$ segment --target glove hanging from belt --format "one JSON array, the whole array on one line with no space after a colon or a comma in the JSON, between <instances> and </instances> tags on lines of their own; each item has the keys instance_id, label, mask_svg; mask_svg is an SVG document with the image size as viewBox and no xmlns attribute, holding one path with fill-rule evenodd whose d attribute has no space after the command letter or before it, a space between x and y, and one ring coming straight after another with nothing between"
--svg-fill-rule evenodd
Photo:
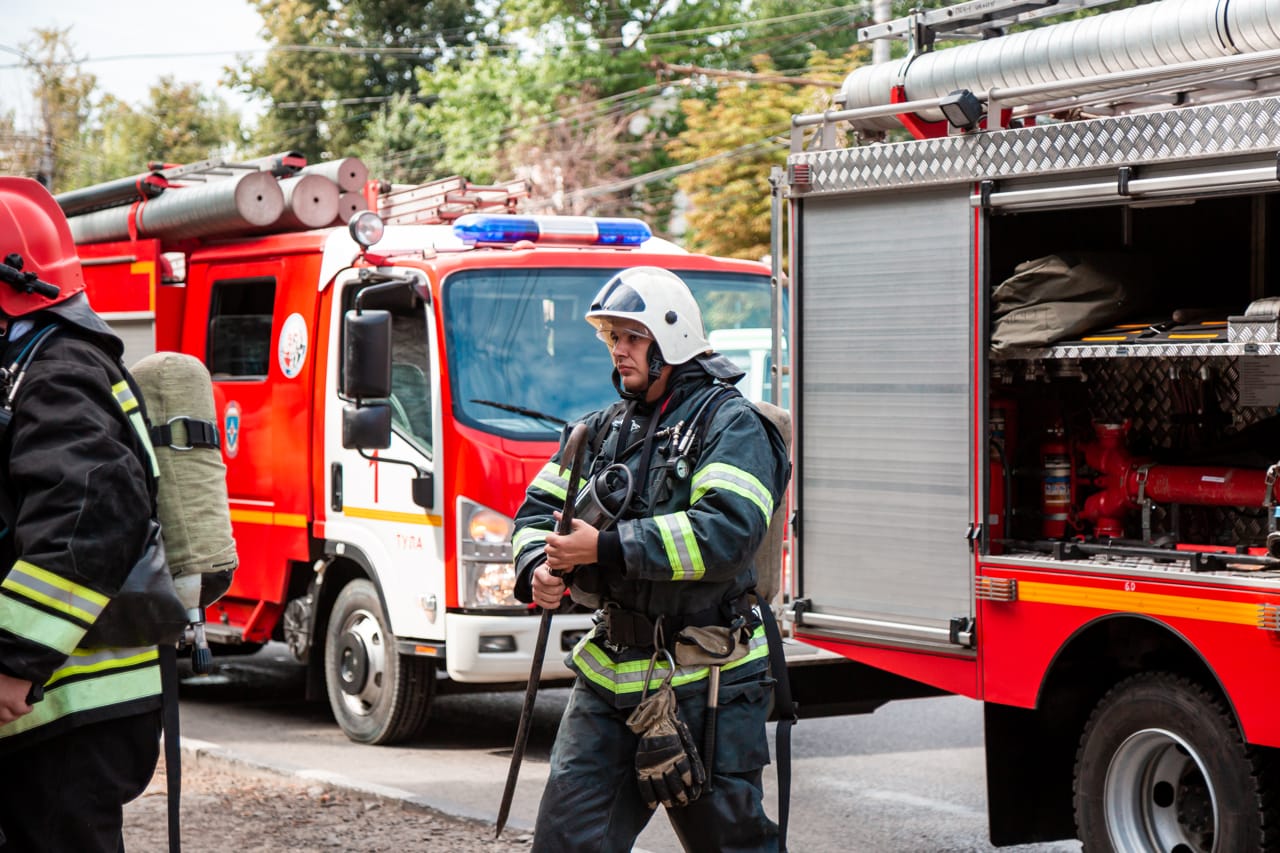
<instances>
[{"instance_id":1,"label":"glove hanging from belt","mask_svg":"<svg viewBox=\"0 0 1280 853\"><path fill-rule=\"evenodd\" d=\"M646 694L627 720L628 727L640 737L636 757L637 780L641 795L651 810L660 802L668 808L688 805L699 797L706 781L706 774L692 737L685 723L679 718L676 697L670 682L675 669L674 662L667 651L659 649L652 658L646 680ZM647 694L648 684L659 654L666 656L670 669L661 686L651 694Z\"/></svg>"}]
</instances>

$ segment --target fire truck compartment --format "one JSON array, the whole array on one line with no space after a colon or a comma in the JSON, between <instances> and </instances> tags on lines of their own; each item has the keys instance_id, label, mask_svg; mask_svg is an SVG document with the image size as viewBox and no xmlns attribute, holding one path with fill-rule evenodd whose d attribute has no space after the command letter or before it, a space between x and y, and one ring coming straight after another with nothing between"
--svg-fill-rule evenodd
<instances>
[{"instance_id":1,"label":"fire truck compartment","mask_svg":"<svg viewBox=\"0 0 1280 853\"><path fill-rule=\"evenodd\" d=\"M1214 573L1241 579L1280 578L1280 534L1276 533L1275 482L1280 471L1280 325L1280 286L1274 278L1280 259L1280 195L1228 185L1220 193L1197 189L1146 203L1124 203L1113 195L1104 203L1069 189L1089 186L1104 178L1085 175L1050 182L1044 179L1004 183L1005 191L1035 199L1052 187L1064 193L1054 204L992 205L988 219L985 292L989 294L1023 262L1043 256L1085 253L1125 257L1144 273L1121 320L1036 347L987 353L983 547L987 554L1008 558L1093 563L1140 572ZM1180 174L1239 174L1237 163L1177 167Z\"/></svg>"}]
</instances>

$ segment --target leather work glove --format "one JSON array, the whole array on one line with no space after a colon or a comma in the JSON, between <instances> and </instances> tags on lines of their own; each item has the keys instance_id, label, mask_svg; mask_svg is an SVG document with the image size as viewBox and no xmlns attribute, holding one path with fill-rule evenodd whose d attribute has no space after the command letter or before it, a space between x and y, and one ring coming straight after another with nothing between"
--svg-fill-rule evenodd
<instances>
[{"instance_id":1,"label":"leather work glove","mask_svg":"<svg viewBox=\"0 0 1280 853\"><path fill-rule=\"evenodd\" d=\"M640 793L651 810L660 802L669 808L687 805L699 797L706 781L705 771L687 726L678 718L675 694L669 683L664 683L662 687L642 700L627 720L628 727L640 737L636 758L636 772Z\"/></svg>"}]
</instances>

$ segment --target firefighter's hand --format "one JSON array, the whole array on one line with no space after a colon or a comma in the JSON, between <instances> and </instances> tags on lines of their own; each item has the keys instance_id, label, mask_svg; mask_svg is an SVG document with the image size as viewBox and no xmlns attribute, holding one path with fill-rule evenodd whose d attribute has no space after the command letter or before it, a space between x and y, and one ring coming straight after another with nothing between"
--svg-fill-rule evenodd
<instances>
[{"instance_id":1,"label":"firefighter's hand","mask_svg":"<svg viewBox=\"0 0 1280 853\"><path fill-rule=\"evenodd\" d=\"M17 678L0 673L0 725L7 724L32 711L32 706L27 703L27 697L33 684L29 681Z\"/></svg>"},{"instance_id":2,"label":"firefighter's hand","mask_svg":"<svg viewBox=\"0 0 1280 853\"><path fill-rule=\"evenodd\" d=\"M555 575L547 568L546 563L535 567L531 581L531 587L534 603L546 610L554 610L559 607L564 595L566 587L563 579Z\"/></svg>"},{"instance_id":3,"label":"firefighter's hand","mask_svg":"<svg viewBox=\"0 0 1280 853\"><path fill-rule=\"evenodd\" d=\"M546 566L556 571L567 572L579 566L595 563L598 559L598 543L599 531L576 517L571 523L571 530L567 535L548 534L545 541ZM561 514L557 511L555 517L558 523Z\"/></svg>"}]
</instances>

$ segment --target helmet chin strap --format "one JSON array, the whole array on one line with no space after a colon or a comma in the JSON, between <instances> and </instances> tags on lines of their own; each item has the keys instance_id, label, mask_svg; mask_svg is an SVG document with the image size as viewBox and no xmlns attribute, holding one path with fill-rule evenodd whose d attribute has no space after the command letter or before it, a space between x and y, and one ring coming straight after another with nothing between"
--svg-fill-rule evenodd
<instances>
[{"instance_id":1,"label":"helmet chin strap","mask_svg":"<svg viewBox=\"0 0 1280 853\"><path fill-rule=\"evenodd\" d=\"M662 369L668 364L663 358L656 342L651 342L648 357L648 372L649 384L651 385L659 379Z\"/></svg>"},{"instance_id":2,"label":"helmet chin strap","mask_svg":"<svg viewBox=\"0 0 1280 853\"><path fill-rule=\"evenodd\" d=\"M648 354L647 363L648 373L646 385L637 391L630 391L623 385L618 369L614 369L611 377L613 385L621 398L628 400L643 400L651 386L660 378L663 368L667 366L667 362L663 358L655 341L651 342Z\"/></svg>"}]
</instances>

